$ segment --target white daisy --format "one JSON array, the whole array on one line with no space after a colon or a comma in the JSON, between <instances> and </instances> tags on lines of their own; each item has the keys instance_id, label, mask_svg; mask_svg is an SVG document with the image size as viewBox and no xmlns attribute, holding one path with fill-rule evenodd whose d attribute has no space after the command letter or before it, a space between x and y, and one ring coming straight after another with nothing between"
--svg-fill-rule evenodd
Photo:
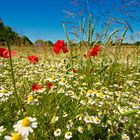
<instances>
[{"instance_id":1,"label":"white daisy","mask_svg":"<svg viewBox=\"0 0 140 140\"><path fill-rule=\"evenodd\" d=\"M90 119L91 124L92 123L99 124L100 123L100 119L96 116L91 116L89 117Z\"/></svg>"},{"instance_id":2,"label":"white daisy","mask_svg":"<svg viewBox=\"0 0 140 140\"><path fill-rule=\"evenodd\" d=\"M80 100L80 102L82 105L86 105L86 100L82 99L84 100Z\"/></svg>"},{"instance_id":3,"label":"white daisy","mask_svg":"<svg viewBox=\"0 0 140 140\"><path fill-rule=\"evenodd\" d=\"M54 136L57 137L61 135L61 129L56 129L54 132Z\"/></svg>"},{"instance_id":4,"label":"white daisy","mask_svg":"<svg viewBox=\"0 0 140 140\"><path fill-rule=\"evenodd\" d=\"M72 132L66 132L65 134L65 138L68 140L72 138Z\"/></svg>"},{"instance_id":5,"label":"white daisy","mask_svg":"<svg viewBox=\"0 0 140 140\"><path fill-rule=\"evenodd\" d=\"M90 117L88 115L84 117L84 121L87 123L91 123Z\"/></svg>"},{"instance_id":6,"label":"white daisy","mask_svg":"<svg viewBox=\"0 0 140 140\"><path fill-rule=\"evenodd\" d=\"M38 99L36 99L32 96L31 95L27 97L27 100L25 100L26 103L32 105L36 104L36 105L40 104L38 103Z\"/></svg>"},{"instance_id":7,"label":"white daisy","mask_svg":"<svg viewBox=\"0 0 140 140\"><path fill-rule=\"evenodd\" d=\"M21 133L22 135L26 135L27 136L30 134L28 133L33 133L33 128L37 128L37 124L36 119L37 118L27 117L22 120L18 121L16 125L13 126L15 131Z\"/></svg>"},{"instance_id":8,"label":"white daisy","mask_svg":"<svg viewBox=\"0 0 140 140\"><path fill-rule=\"evenodd\" d=\"M81 126L78 127L78 132L83 133L83 127Z\"/></svg>"},{"instance_id":9,"label":"white daisy","mask_svg":"<svg viewBox=\"0 0 140 140\"><path fill-rule=\"evenodd\" d=\"M122 136L122 140L130 140L129 136L127 134L123 134Z\"/></svg>"},{"instance_id":10,"label":"white daisy","mask_svg":"<svg viewBox=\"0 0 140 140\"><path fill-rule=\"evenodd\" d=\"M5 130L4 126L0 126L0 137Z\"/></svg>"},{"instance_id":11,"label":"white daisy","mask_svg":"<svg viewBox=\"0 0 140 140\"><path fill-rule=\"evenodd\" d=\"M71 127L72 129L73 124L72 120L68 120L68 122L66 124L67 129L70 130Z\"/></svg>"},{"instance_id":12,"label":"white daisy","mask_svg":"<svg viewBox=\"0 0 140 140\"><path fill-rule=\"evenodd\" d=\"M88 97L92 95L93 97L94 93L91 89L89 89L86 94L87 98Z\"/></svg>"},{"instance_id":13,"label":"white daisy","mask_svg":"<svg viewBox=\"0 0 140 140\"><path fill-rule=\"evenodd\" d=\"M12 93L7 90L3 88L0 88L0 98L4 96L7 97L11 95Z\"/></svg>"},{"instance_id":14,"label":"white daisy","mask_svg":"<svg viewBox=\"0 0 140 140\"><path fill-rule=\"evenodd\" d=\"M19 133L12 133L11 136L7 136L3 137L6 139L4 140L28 140L28 137L26 135L22 135Z\"/></svg>"},{"instance_id":15,"label":"white daisy","mask_svg":"<svg viewBox=\"0 0 140 140\"><path fill-rule=\"evenodd\" d=\"M0 133L1 133L5 131L4 126L0 126Z\"/></svg>"},{"instance_id":16,"label":"white daisy","mask_svg":"<svg viewBox=\"0 0 140 140\"><path fill-rule=\"evenodd\" d=\"M88 104L92 105L95 104L95 101L91 98L88 99Z\"/></svg>"}]
</instances>

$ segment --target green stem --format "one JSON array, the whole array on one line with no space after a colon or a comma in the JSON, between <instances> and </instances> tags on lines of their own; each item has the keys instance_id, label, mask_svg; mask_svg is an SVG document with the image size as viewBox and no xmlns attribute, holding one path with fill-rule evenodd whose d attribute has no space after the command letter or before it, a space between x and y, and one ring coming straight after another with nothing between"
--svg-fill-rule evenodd
<instances>
[{"instance_id":1,"label":"green stem","mask_svg":"<svg viewBox=\"0 0 140 140\"><path fill-rule=\"evenodd\" d=\"M12 61L11 54L10 49L11 51L10 46L10 45L8 41L7 40L7 45L10 58L9 59L10 63L11 73L13 84L14 88L14 92L17 99L17 101L21 110L21 112L22 118L24 116L23 113L22 108L22 104L21 106L20 100L18 96L16 87L14 75Z\"/></svg>"}]
</instances>

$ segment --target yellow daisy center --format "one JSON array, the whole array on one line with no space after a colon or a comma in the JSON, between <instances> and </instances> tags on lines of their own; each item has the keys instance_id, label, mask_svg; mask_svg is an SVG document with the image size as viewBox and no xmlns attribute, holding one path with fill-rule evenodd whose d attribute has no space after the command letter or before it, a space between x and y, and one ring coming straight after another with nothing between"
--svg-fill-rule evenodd
<instances>
[{"instance_id":1,"label":"yellow daisy center","mask_svg":"<svg viewBox=\"0 0 140 140\"><path fill-rule=\"evenodd\" d=\"M97 118L95 118L95 121L98 122L100 120Z\"/></svg>"},{"instance_id":2,"label":"yellow daisy center","mask_svg":"<svg viewBox=\"0 0 140 140\"><path fill-rule=\"evenodd\" d=\"M89 88L88 93L90 93L91 95L92 91L91 88L90 90Z\"/></svg>"},{"instance_id":3,"label":"yellow daisy center","mask_svg":"<svg viewBox=\"0 0 140 140\"><path fill-rule=\"evenodd\" d=\"M29 96L27 100L30 102L31 102L35 99L31 96Z\"/></svg>"},{"instance_id":4,"label":"yellow daisy center","mask_svg":"<svg viewBox=\"0 0 140 140\"><path fill-rule=\"evenodd\" d=\"M22 126L26 127L30 126L30 120L28 118L24 118L22 121Z\"/></svg>"},{"instance_id":5,"label":"yellow daisy center","mask_svg":"<svg viewBox=\"0 0 140 140\"><path fill-rule=\"evenodd\" d=\"M12 137L12 140L22 140L22 138L21 134L15 133L14 133Z\"/></svg>"},{"instance_id":6,"label":"yellow daisy center","mask_svg":"<svg viewBox=\"0 0 140 140\"><path fill-rule=\"evenodd\" d=\"M51 80L55 80L55 77L53 76L52 75Z\"/></svg>"},{"instance_id":7,"label":"yellow daisy center","mask_svg":"<svg viewBox=\"0 0 140 140\"><path fill-rule=\"evenodd\" d=\"M63 78L61 78L61 82L64 82L66 80Z\"/></svg>"},{"instance_id":8,"label":"yellow daisy center","mask_svg":"<svg viewBox=\"0 0 140 140\"><path fill-rule=\"evenodd\" d=\"M83 87L84 86L88 84L85 82L82 83Z\"/></svg>"},{"instance_id":9,"label":"yellow daisy center","mask_svg":"<svg viewBox=\"0 0 140 140\"><path fill-rule=\"evenodd\" d=\"M5 89L4 89L0 92L2 93L4 93L2 94L9 92Z\"/></svg>"},{"instance_id":10,"label":"yellow daisy center","mask_svg":"<svg viewBox=\"0 0 140 140\"><path fill-rule=\"evenodd\" d=\"M99 98L100 97L103 97L103 92L102 94L101 92L97 94Z\"/></svg>"}]
</instances>

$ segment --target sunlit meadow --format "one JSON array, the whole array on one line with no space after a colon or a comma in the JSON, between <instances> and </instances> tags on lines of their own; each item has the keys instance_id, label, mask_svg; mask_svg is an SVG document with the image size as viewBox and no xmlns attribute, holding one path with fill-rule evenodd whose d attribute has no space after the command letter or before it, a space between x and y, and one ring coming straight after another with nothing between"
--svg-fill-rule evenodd
<instances>
[{"instance_id":1,"label":"sunlit meadow","mask_svg":"<svg viewBox=\"0 0 140 140\"><path fill-rule=\"evenodd\" d=\"M91 21L91 14L88 19L83 26L83 20L80 24L79 29L80 34L84 38L78 43L72 42L69 37L66 26L63 23L64 33L66 36L66 42L60 39L51 46L28 46L20 47L11 45L7 36L4 30L2 20L1 23L1 33L3 33L6 41L4 46L0 46L0 140L61 140L65 139L78 140L140 140L140 56L140 45L126 45L122 43L128 29L127 25L119 35L118 34L119 29L115 29L110 33L108 32L110 25L110 19L104 30L103 37L103 43L99 42L102 40L96 39L92 44L92 37L94 33L95 23ZM119 36L119 39L114 39L115 35Z\"/></svg>"}]
</instances>

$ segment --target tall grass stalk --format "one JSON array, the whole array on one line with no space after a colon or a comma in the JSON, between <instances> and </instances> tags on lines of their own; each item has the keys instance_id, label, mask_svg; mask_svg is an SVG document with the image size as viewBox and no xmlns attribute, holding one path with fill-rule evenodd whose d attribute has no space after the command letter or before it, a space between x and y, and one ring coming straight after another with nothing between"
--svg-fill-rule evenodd
<instances>
[{"instance_id":1,"label":"tall grass stalk","mask_svg":"<svg viewBox=\"0 0 140 140\"><path fill-rule=\"evenodd\" d=\"M6 37L6 41L7 45L10 58L9 57L9 62L11 70L11 75L13 83L14 90L14 94L17 100L18 104L20 108L22 117L24 117L22 109L22 105L20 101L20 99L17 92L15 79L14 74L13 67L11 54L10 50L11 50L9 41L8 40L7 36L4 37Z\"/></svg>"},{"instance_id":2,"label":"tall grass stalk","mask_svg":"<svg viewBox=\"0 0 140 140\"><path fill-rule=\"evenodd\" d=\"M9 62L11 70L11 75L13 83L14 91L14 93L20 108L22 117L24 116L22 110L22 106L19 98L17 93L16 84L14 76L13 66L12 63L12 59L10 49L11 51L10 46L10 44L8 36L6 33L4 25L1 19L0 22L0 35L2 35L5 39L8 49L9 57L10 55Z\"/></svg>"},{"instance_id":3,"label":"tall grass stalk","mask_svg":"<svg viewBox=\"0 0 140 140\"><path fill-rule=\"evenodd\" d=\"M67 46L69 47L70 51L70 58L72 67L72 69L74 64L73 59L73 46L70 46L70 42L69 38L68 33L64 24L63 23L63 27L66 38Z\"/></svg>"}]
</instances>

